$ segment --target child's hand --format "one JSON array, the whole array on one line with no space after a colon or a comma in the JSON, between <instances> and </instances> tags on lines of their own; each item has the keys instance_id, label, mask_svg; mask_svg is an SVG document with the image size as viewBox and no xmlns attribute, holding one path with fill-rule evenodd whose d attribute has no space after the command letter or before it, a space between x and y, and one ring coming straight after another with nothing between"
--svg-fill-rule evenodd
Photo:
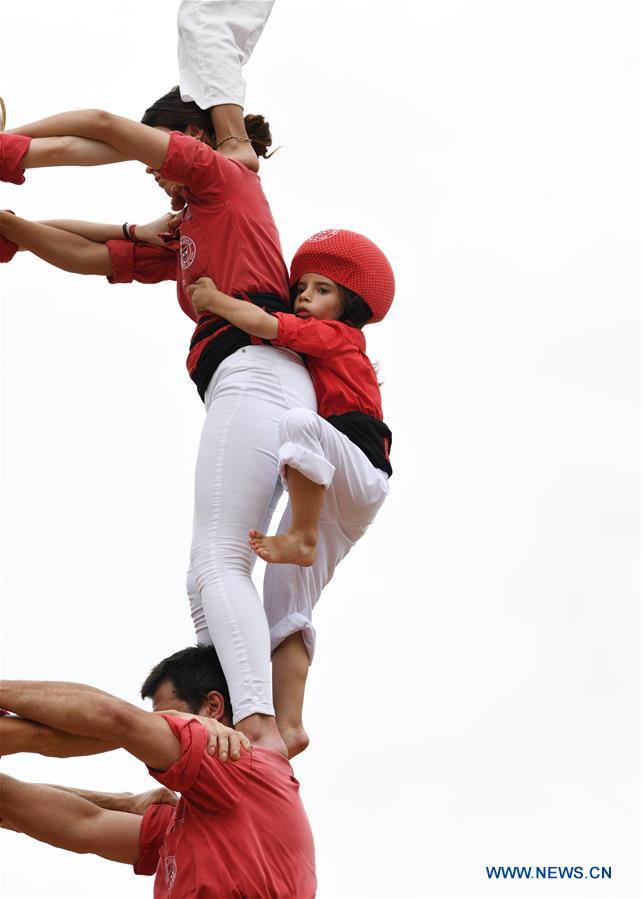
<instances>
[{"instance_id":1,"label":"child's hand","mask_svg":"<svg viewBox=\"0 0 642 899\"><path fill-rule=\"evenodd\" d=\"M216 295L217 289L216 285L212 279L208 277L201 277L192 284L188 286L188 291L194 307L197 313L212 311L211 306L212 302Z\"/></svg>"}]
</instances>

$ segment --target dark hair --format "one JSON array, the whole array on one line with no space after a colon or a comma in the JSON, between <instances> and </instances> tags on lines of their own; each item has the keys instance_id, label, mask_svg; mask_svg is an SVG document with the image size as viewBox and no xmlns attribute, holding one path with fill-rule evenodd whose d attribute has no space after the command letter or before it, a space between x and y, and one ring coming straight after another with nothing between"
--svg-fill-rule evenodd
<instances>
[{"instance_id":1,"label":"dark hair","mask_svg":"<svg viewBox=\"0 0 642 899\"><path fill-rule=\"evenodd\" d=\"M214 645L200 645L189 647L177 652L155 665L145 680L141 688L141 697L144 699L152 697L162 683L169 681L174 688L177 698L187 703L192 713L196 714L204 703L208 693L213 690L221 693L225 702L225 710L231 715L231 705L228 687Z\"/></svg>"},{"instance_id":2,"label":"dark hair","mask_svg":"<svg viewBox=\"0 0 642 899\"><path fill-rule=\"evenodd\" d=\"M358 294L342 285L338 285L339 289L344 301L344 307L343 312L339 320L359 328L363 327L373 316L372 311L363 298Z\"/></svg>"},{"instance_id":3,"label":"dark hair","mask_svg":"<svg viewBox=\"0 0 642 899\"><path fill-rule=\"evenodd\" d=\"M182 101L178 85L151 105L145 112L141 120L142 123L151 126L159 126L183 132L191 125L203 129L204 139L210 146L216 146L216 138L209 112L200 108L194 101ZM244 118L245 129L257 156L268 158L268 149L272 143L269 124L262 115L247 114Z\"/></svg>"}]
</instances>

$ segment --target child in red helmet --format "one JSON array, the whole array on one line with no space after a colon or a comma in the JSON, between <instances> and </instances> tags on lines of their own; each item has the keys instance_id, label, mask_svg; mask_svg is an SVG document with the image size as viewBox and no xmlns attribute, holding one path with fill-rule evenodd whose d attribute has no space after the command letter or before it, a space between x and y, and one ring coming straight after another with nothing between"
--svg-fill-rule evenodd
<instances>
[{"instance_id":1,"label":"child in red helmet","mask_svg":"<svg viewBox=\"0 0 642 899\"><path fill-rule=\"evenodd\" d=\"M311 623L312 609L339 562L372 523L389 490L391 433L383 420L380 393L375 373L366 353L362 325L383 319L394 296L394 277L387 259L378 247L363 236L350 231L334 229L317 233L301 246L292 260L290 279L294 301L294 314L270 313L219 291L210 278L201 278L189 288L197 312L219 315L253 336L305 354L317 397L318 415L307 409L289 409L280 422L279 466L283 483L289 492L290 504L276 536L268 537L254 529L248 536L253 550L268 563L264 593L273 651L273 688L278 727L292 756L306 747L308 740L302 724L302 709L307 673L314 649L314 630Z\"/></svg>"}]
</instances>

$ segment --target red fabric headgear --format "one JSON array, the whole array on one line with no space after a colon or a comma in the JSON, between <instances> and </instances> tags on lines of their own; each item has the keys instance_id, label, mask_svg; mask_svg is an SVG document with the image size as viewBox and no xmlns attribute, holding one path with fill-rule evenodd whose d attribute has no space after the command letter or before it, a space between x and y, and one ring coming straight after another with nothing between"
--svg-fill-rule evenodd
<instances>
[{"instance_id":1,"label":"red fabric headgear","mask_svg":"<svg viewBox=\"0 0 642 899\"><path fill-rule=\"evenodd\" d=\"M340 229L331 229L318 232L304 242L295 253L290 269L290 285L295 284L305 273L318 273L353 291L362 297L373 313L370 322L380 321L387 313L392 303L395 287L392 269L386 257L374 243L364 236L352 231Z\"/></svg>"}]
</instances>

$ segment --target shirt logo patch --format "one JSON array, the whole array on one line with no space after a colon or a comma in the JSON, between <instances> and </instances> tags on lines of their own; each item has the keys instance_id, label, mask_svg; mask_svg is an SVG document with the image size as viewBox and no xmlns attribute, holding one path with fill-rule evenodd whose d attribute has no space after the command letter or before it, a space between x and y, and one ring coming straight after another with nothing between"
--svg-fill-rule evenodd
<instances>
[{"instance_id":1,"label":"shirt logo patch","mask_svg":"<svg viewBox=\"0 0 642 899\"><path fill-rule=\"evenodd\" d=\"M335 228L336 229L329 229L318 232L310 237L307 242L313 243L314 242L320 242L329 238L337 234L340 230Z\"/></svg>"},{"instance_id":2,"label":"shirt logo patch","mask_svg":"<svg viewBox=\"0 0 642 899\"><path fill-rule=\"evenodd\" d=\"M176 859L172 856L168 856L165 861L165 879L167 884L168 892L171 892L176 878Z\"/></svg>"},{"instance_id":3,"label":"shirt logo patch","mask_svg":"<svg viewBox=\"0 0 642 899\"><path fill-rule=\"evenodd\" d=\"M196 246L194 241L189 237L185 236L181 236L180 243L180 249L181 265L183 269L188 269L192 264L196 256Z\"/></svg>"}]
</instances>

